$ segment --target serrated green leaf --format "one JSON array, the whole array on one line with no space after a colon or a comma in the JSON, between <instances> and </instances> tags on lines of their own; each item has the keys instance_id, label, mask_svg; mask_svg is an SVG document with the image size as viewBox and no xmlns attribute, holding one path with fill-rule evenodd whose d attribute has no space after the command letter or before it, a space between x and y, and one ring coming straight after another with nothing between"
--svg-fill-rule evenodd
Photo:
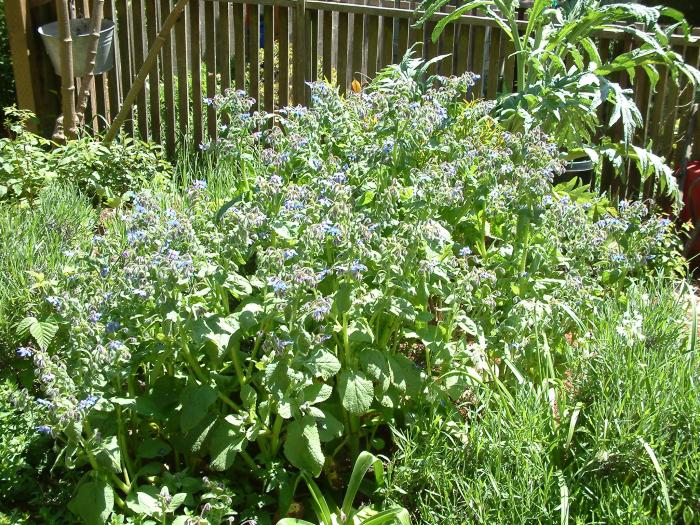
<instances>
[{"instance_id":1,"label":"serrated green leaf","mask_svg":"<svg viewBox=\"0 0 700 525\"><path fill-rule=\"evenodd\" d=\"M374 391L373 384L363 373L356 371L345 371L340 374L338 385L338 390L343 407L350 413L354 415L360 415L365 413L370 407L374 398Z\"/></svg>"},{"instance_id":2,"label":"serrated green leaf","mask_svg":"<svg viewBox=\"0 0 700 525\"><path fill-rule=\"evenodd\" d=\"M35 340L39 345L41 349L46 350L56 334L58 330L58 324L48 321L37 321L29 326L29 331Z\"/></svg>"}]
</instances>

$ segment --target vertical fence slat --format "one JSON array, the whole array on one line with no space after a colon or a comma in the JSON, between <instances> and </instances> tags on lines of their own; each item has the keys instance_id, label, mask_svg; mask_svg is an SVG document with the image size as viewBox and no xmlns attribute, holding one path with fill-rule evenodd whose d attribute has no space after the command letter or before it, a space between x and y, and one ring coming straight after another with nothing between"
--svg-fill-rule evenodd
<instances>
[{"instance_id":1,"label":"vertical fence slat","mask_svg":"<svg viewBox=\"0 0 700 525\"><path fill-rule=\"evenodd\" d=\"M108 93L108 104L107 121L111 123L111 119L116 115L120 108L120 99L122 92L119 83L122 61L121 52L119 46L115 46L115 66L106 74L106 82ZM107 0L105 3L105 17L115 22L115 10L114 0ZM115 38L119 39L119 24L115 23Z\"/></svg>"},{"instance_id":2,"label":"vertical fence slat","mask_svg":"<svg viewBox=\"0 0 700 525\"><path fill-rule=\"evenodd\" d=\"M455 43L455 74L460 75L464 73L468 70L469 50L469 44L470 26L465 24L459 24L456 30Z\"/></svg>"},{"instance_id":3,"label":"vertical fence slat","mask_svg":"<svg viewBox=\"0 0 700 525\"><path fill-rule=\"evenodd\" d=\"M441 60L438 65L438 69L441 75L448 76L453 73L454 65L453 63L455 58L453 53L455 37L455 30L456 24L449 24L442 33L438 45L438 55L443 55L447 54L450 55Z\"/></svg>"},{"instance_id":4,"label":"vertical fence slat","mask_svg":"<svg viewBox=\"0 0 700 525\"><path fill-rule=\"evenodd\" d=\"M368 45L367 50L367 75L370 79L374 77L377 70L378 48L378 40L379 18L375 15L369 15L367 19Z\"/></svg>"},{"instance_id":5,"label":"vertical fence slat","mask_svg":"<svg viewBox=\"0 0 700 525\"><path fill-rule=\"evenodd\" d=\"M192 100L192 119L193 139L195 146L199 146L203 141L202 87L201 83L202 79L201 54L201 4L200 0L192 0L190 3L190 36L189 40L190 44L191 64Z\"/></svg>"},{"instance_id":6,"label":"vertical fence slat","mask_svg":"<svg viewBox=\"0 0 700 525\"><path fill-rule=\"evenodd\" d=\"M217 68L221 76L221 92L225 93L231 86L231 44L230 11L231 7L228 2L219 3L219 11L217 33L218 50L217 51Z\"/></svg>"},{"instance_id":7,"label":"vertical fence slat","mask_svg":"<svg viewBox=\"0 0 700 525\"><path fill-rule=\"evenodd\" d=\"M175 94L173 72L173 39L169 34L163 48L162 53L163 91L165 110L164 128L165 136L165 149L169 158L174 159L176 135ZM172 8L170 0L160 0L160 27L166 19ZM183 14L180 18L185 18Z\"/></svg>"},{"instance_id":8,"label":"vertical fence slat","mask_svg":"<svg viewBox=\"0 0 700 525\"><path fill-rule=\"evenodd\" d=\"M182 138L188 134L189 126L189 97L188 74L187 32L189 12L189 7L186 8L181 17L176 23L175 30L176 44L175 48L177 83L178 117L179 134Z\"/></svg>"},{"instance_id":9,"label":"vertical fence slat","mask_svg":"<svg viewBox=\"0 0 700 525\"><path fill-rule=\"evenodd\" d=\"M351 81L353 80L362 81L363 67L364 28L364 16L356 13L352 15L353 17L353 44L351 60Z\"/></svg>"},{"instance_id":10,"label":"vertical fence slat","mask_svg":"<svg viewBox=\"0 0 700 525\"><path fill-rule=\"evenodd\" d=\"M210 101L216 96L217 88L216 53L215 15L213 2L207 1L204 5L205 9L204 18L205 40L206 91L207 103L206 114L207 130L208 140L216 140L217 134L217 125L216 112L214 106Z\"/></svg>"},{"instance_id":11,"label":"vertical fence slat","mask_svg":"<svg viewBox=\"0 0 700 525\"><path fill-rule=\"evenodd\" d=\"M126 94L131 86L132 80L132 65L130 47L129 45L132 41L129 23L128 0L116 0L118 31L119 57L120 59L119 67L120 71L121 91L122 95ZM124 126L128 135L134 135L133 120L133 112L130 107L129 113Z\"/></svg>"},{"instance_id":12,"label":"vertical fence slat","mask_svg":"<svg viewBox=\"0 0 700 525\"><path fill-rule=\"evenodd\" d=\"M279 39L279 103L280 107L285 107L289 105L289 84L290 80L289 73L289 8L284 6L280 6L279 17L279 27L278 31Z\"/></svg>"},{"instance_id":13,"label":"vertical fence slat","mask_svg":"<svg viewBox=\"0 0 700 525\"><path fill-rule=\"evenodd\" d=\"M259 56L260 44L260 7L256 4L250 4L246 5L247 11L249 38L248 46L249 64L249 84L248 91L255 101L251 111L258 111L260 107L259 101L260 95L259 83L260 79L260 60Z\"/></svg>"},{"instance_id":14,"label":"vertical fence slat","mask_svg":"<svg viewBox=\"0 0 700 525\"><path fill-rule=\"evenodd\" d=\"M235 83L236 89L241 90L245 89L245 66L246 60L245 39L244 8L243 4L234 4L232 8L234 36L234 55L235 59L233 62L234 67Z\"/></svg>"},{"instance_id":15,"label":"vertical fence slat","mask_svg":"<svg viewBox=\"0 0 700 525\"><path fill-rule=\"evenodd\" d=\"M432 21L428 21L424 26L422 55L425 61L438 55L438 43L432 41L432 34L435 27L436 23ZM437 73L437 65L434 64L430 66L429 70L431 74Z\"/></svg>"},{"instance_id":16,"label":"vertical fence slat","mask_svg":"<svg viewBox=\"0 0 700 525\"><path fill-rule=\"evenodd\" d=\"M393 63L394 61L393 55L394 37L394 18L384 15L383 20L382 50L381 69Z\"/></svg>"},{"instance_id":17,"label":"vertical fence slat","mask_svg":"<svg viewBox=\"0 0 700 525\"><path fill-rule=\"evenodd\" d=\"M133 30L133 44L134 62L133 76L130 85L144 62L144 34L143 11L142 0L132 0ZM142 88L137 98L137 115L139 135L142 140L148 140L149 136L148 127L147 90Z\"/></svg>"},{"instance_id":18,"label":"vertical fence slat","mask_svg":"<svg viewBox=\"0 0 700 525\"><path fill-rule=\"evenodd\" d=\"M293 49L293 84L294 88L293 93L294 104L298 105L304 103L306 99L305 73L307 65L306 52L307 54L307 36L306 27L307 21L305 0L299 0L294 11L294 27L293 34L294 38Z\"/></svg>"},{"instance_id":19,"label":"vertical fence slat","mask_svg":"<svg viewBox=\"0 0 700 525\"><path fill-rule=\"evenodd\" d=\"M332 59L333 53L333 43L332 39L333 35L333 11L327 10L323 12L323 21L322 56L322 60L323 74L324 78L330 82L332 81L332 69L333 63Z\"/></svg>"},{"instance_id":20,"label":"vertical fence slat","mask_svg":"<svg viewBox=\"0 0 700 525\"><path fill-rule=\"evenodd\" d=\"M318 36L319 28L319 10L307 10L307 17L310 19L306 29L310 31L310 40L308 57L310 58L309 63L309 69L307 73L307 80L312 82L317 80L318 72L318 52L319 40Z\"/></svg>"},{"instance_id":21,"label":"vertical fence slat","mask_svg":"<svg viewBox=\"0 0 700 525\"><path fill-rule=\"evenodd\" d=\"M404 57L408 49L409 41L409 20L403 18L398 20L397 52L398 54L395 61L400 62Z\"/></svg>"},{"instance_id":22,"label":"vertical fence slat","mask_svg":"<svg viewBox=\"0 0 700 525\"><path fill-rule=\"evenodd\" d=\"M349 17L348 13L339 13L338 20L337 56L337 82L341 94L345 94L348 86L348 54L349 50L348 41L348 35Z\"/></svg>"},{"instance_id":23,"label":"vertical fence slat","mask_svg":"<svg viewBox=\"0 0 700 525\"><path fill-rule=\"evenodd\" d=\"M149 88L149 103L152 140L159 143L161 140L160 98L159 71L159 65L157 60L148 78ZM158 18L157 13L157 5L154 0L146 0L145 7L147 38L147 49L150 49L156 38L158 30L157 25Z\"/></svg>"},{"instance_id":24,"label":"vertical fence slat","mask_svg":"<svg viewBox=\"0 0 700 525\"><path fill-rule=\"evenodd\" d=\"M485 47L486 28L482 26L477 26L472 28L473 37L472 48L472 57L473 61L472 66L472 71L480 77L477 81L473 89L474 96L477 98L483 98L484 79Z\"/></svg>"},{"instance_id":25,"label":"vertical fence slat","mask_svg":"<svg viewBox=\"0 0 700 525\"><path fill-rule=\"evenodd\" d=\"M271 113L274 109L274 87L275 83L274 72L274 36L275 32L273 10L273 6L265 6L264 9L264 107L266 112Z\"/></svg>"},{"instance_id":26,"label":"vertical fence slat","mask_svg":"<svg viewBox=\"0 0 700 525\"><path fill-rule=\"evenodd\" d=\"M500 29L492 28L491 33L491 41L488 47L489 55L487 79L487 92L486 97L491 100L495 99L497 95L500 73L501 55L500 51L501 47L501 36L502 32Z\"/></svg>"}]
</instances>

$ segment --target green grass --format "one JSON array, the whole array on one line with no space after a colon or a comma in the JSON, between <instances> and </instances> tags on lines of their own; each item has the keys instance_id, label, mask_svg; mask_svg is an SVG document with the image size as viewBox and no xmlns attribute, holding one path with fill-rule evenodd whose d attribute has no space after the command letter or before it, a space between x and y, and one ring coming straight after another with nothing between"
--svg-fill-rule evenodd
<instances>
[{"instance_id":1,"label":"green grass","mask_svg":"<svg viewBox=\"0 0 700 525\"><path fill-rule=\"evenodd\" d=\"M36 298L30 290L33 280L30 272L42 273L49 279L59 278L66 257L64 251L89 246L97 224L97 213L92 207L88 199L77 193L75 189L69 186L54 185L43 189L38 205L22 208L12 204L0 204L0 365L21 341L16 341L14 324L31 309Z\"/></svg>"},{"instance_id":2,"label":"green grass","mask_svg":"<svg viewBox=\"0 0 700 525\"><path fill-rule=\"evenodd\" d=\"M544 386L511 385L512 402L497 396L491 388L475 388L456 423L428 415L410 434L396 436L399 449L393 463L391 497L413 509L416 523L445 525L475 523L598 523L615 524L646 523L697 523L700 516L700 365L691 334L688 296L667 284L659 283L648 288L629 290L626 305L611 299L600 311L589 340L569 349L568 369ZM634 329L634 320L641 318L641 332Z\"/></svg>"}]
</instances>

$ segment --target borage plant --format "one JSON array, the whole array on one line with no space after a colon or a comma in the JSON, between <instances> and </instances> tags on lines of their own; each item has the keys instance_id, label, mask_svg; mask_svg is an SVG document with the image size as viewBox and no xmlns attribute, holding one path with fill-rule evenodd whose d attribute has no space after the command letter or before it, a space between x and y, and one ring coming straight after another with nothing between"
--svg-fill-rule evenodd
<instances>
[{"instance_id":1,"label":"borage plant","mask_svg":"<svg viewBox=\"0 0 700 525\"><path fill-rule=\"evenodd\" d=\"M219 141L205 147L214 167L207 182L197 179L183 193L158 186L137 193L133 206L105 219L91 248L71 254L61 284L41 282L25 328L28 341L17 357L33 362L42 398L35 403L45 418L40 429L55 438L63 467L86 472L72 508L86 520L99 523L113 513L171 520L178 514L216 523L225 517L268 523L287 514L298 475L341 480L361 450L385 450L390 426L405 427L426 407L455 404L475 381L501 383L517 368L535 382L547 377L566 341L583 332L582 319L594 314L601 299L653 271L669 272L679 265L670 248L668 226L638 203L612 208L605 200L585 191L554 192L550 181L563 168L555 145L540 133L504 133L490 116L490 104L464 102L474 77L420 79L421 64L409 58L383 72L367 90L344 99L327 83L311 84L313 108L289 107L278 114L279 127L264 128L268 116L249 113L250 99L235 91L211 101L223 116ZM49 322L51 338L33 326Z\"/></svg>"}]
</instances>

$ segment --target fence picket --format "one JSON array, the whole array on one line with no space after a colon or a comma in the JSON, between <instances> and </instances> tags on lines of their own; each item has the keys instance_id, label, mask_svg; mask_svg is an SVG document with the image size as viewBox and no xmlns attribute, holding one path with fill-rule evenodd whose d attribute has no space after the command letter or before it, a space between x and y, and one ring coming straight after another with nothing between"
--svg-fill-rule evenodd
<instances>
[{"instance_id":1,"label":"fence picket","mask_svg":"<svg viewBox=\"0 0 700 525\"><path fill-rule=\"evenodd\" d=\"M173 39L168 36L168 41L164 44L162 52L163 90L165 109L164 132L165 130L165 149L169 158L173 158L175 153L176 132L175 115L175 93L173 73ZM165 21L172 8L170 0L160 0L160 26Z\"/></svg>"},{"instance_id":2,"label":"fence picket","mask_svg":"<svg viewBox=\"0 0 700 525\"><path fill-rule=\"evenodd\" d=\"M348 55L350 49L348 43L349 16L348 13L339 13L338 18L338 28L337 49L336 53L337 57L337 82L341 94L345 94L348 86Z\"/></svg>"},{"instance_id":3,"label":"fence picket","mask_svg":"<svg viewBox=\"0 0 700 525\"><path fill-rule=\"evenodd\" d=\"M190 39L189 37L191 56L192 110L192 120L193 140L195 145L199 146L203 141L202 87L201 82L201 18L201 4L200 0L192 0L190 3Z\"/></svg>"},{"instance_id":4,"label":"fence picket","mask_svg":"<svg viewBox=\"0 0 700 525\"><path fill-rule=\"evenodd\" d=\"M160 88L159 75L159 65L157 61L149 75L148 81L149 91L149 102L151 133L151 140L157 142L161 142ZM158 30L158 17L157 10L158 4L153 0L146 0L145 7L145 15L147 42L146 50L150 49L156 38Z\"/></svg>"},{"instance_id":5,"label":"fence picket","mask_svg":"<svg viewBox=\"0 0 700 525\"><path fill-rule=\"evenodd\" d=\"M264 27L264 36L263 34L264 45L264 108L266 112L271 113L274 109L274 39L275 31L273 11L273 6L265 6L263 15Z\"/></svg>"},{"instance_id":6,"label":"fence picket","mask_svg":"<svg viewBox=\"0 0 700 525\"><path fill-rule=\"evenodd\" d=\"M119 60L118 65L119 72L120 92L122 98L130 87L132 79L131 64L131 54L129 49L129 45L132 40L130 36L129 21L127 4L129 0L116 0L117 31L118 45L119 51L118 56ZM126 119L124 127L127 135L133 135L133 114L130 110L131 115ZM121 97L118 104L121 105ZM116 109L112 112L116 115Z\"/></svg>"},{"instance_id":7,"label":"fence picket","mask_svg":"<svg viewBox=\"0 0 700 525\"><path fill-rule=\"evenodd\" d=\"M206 77L206 93L207 101L206 116L208 140L216 140L217 136L217 121L215 108L211 101L213 100L217 92L216 50L217 41L215 31L215 15L213 2L205 2L205 27L205 55Z\"/></svg>"},{"instance_id":8,"label":"fence picket","mask_svg":"<svg viewBox=\"0 0 700 525\"><path fill-rule=\"evenodd\" d=\"M280 107L285 107L289 105L289 84L290 80L289 73L289 8L282 6L279 13L279 27L278 31L279 45L279 80L278 84L279 94L279 103Z\"/></svg>"},{"instance_id":9,"label":"fence picket","mask_svg":"<svg viewBox=\"0 0 700 525\"><path fill-rule=\"evenodd\" d=\"M132 0L133 60L134 68L132 72L133 76L129 83L131 85L138 71L144 63L144 38L143 9L142 0ZM139 135L142 140L148 140L149 136L148 130L147 95L146 89L142 89L137 98L137 116Z\"/></svg>"},{"instance_id":10,"label":"fence picket","mask_svg":"<svg viewBox=\"0 0 700 525\"><path fill-rule=\"evenodd\" d=\"M330 82L332 81L333 61L333 44L332 40L333 32L333 12L329 10L325 10L323 13L322 23L323 21L322 34L322 68L324 80L325 79Z\"/></svg>"}]
</instances>

